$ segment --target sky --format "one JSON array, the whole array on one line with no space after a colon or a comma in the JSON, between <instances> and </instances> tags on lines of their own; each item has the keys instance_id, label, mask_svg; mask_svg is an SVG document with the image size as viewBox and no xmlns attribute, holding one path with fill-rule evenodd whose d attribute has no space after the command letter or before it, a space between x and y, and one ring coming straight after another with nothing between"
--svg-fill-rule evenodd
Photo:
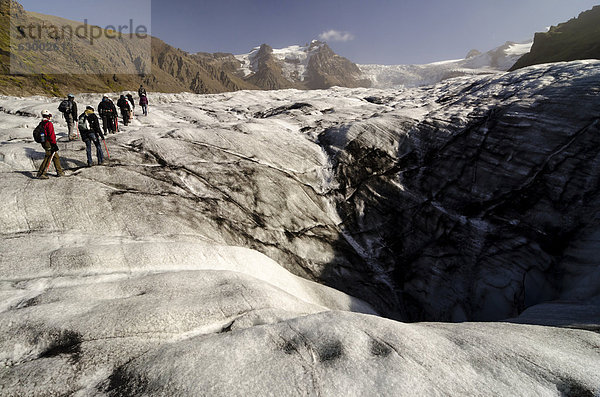
<instances>
[{"instance_id":1,"label":"sky","mask_svg":"<svg viewBox=\"0 0 600 397\"><path fill-rule=\"evenodd\" d=\"M346 0L221 0L217 1L177 0L110 0L77 2L75 7L72 0L18 0L27 10L45 13L80 21L84 19L102 27L127 22L131 17L137 24L144 24L153 35L173 46L189 52L222 52L242 54L263 43L279 48L297 44L304 44L314 39L323 39L339 54L359 64L420 64L444 60L464 58L471 49L488 51L508 41L526 41L533 38L534 33L575 17L581 12L600 4L600 0Z\"/></svg>"}]
</instances>

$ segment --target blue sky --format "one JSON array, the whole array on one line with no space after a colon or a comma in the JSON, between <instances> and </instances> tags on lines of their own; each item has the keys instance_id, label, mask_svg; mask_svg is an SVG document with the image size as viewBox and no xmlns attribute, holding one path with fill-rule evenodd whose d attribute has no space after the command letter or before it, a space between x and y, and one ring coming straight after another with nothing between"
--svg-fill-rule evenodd
<instances>
[{"instance_id":1,"label":"blue sky","mask_svg":"<svg viewBox=\"0 0 600 397\"><path fill-rule=\"evenodd\" d=\"M532 38L535 32L565 21L598 4L600 0L409 0L231 0L209 1L177 0L162 1L140 0L110 0L78 2L74 6L72 0L20 0L27 10L57 15L74 20L88 19L92 23L102 26L124 23L133 17L138 24L149 25L153 35L176 47L189 51L245 53L261 43L267 43L276 48L305 43L320 37L327 37L330 45L335 51L357 63L397 64L424 63L464 57L470 49L489 50L508 41L520 41Z\"/></svg>"}]
</instances>

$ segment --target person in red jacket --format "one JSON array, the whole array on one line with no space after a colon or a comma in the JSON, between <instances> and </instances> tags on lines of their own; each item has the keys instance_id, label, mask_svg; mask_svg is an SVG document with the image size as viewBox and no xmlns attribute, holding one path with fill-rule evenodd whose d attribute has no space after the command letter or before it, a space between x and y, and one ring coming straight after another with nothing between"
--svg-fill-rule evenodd
<instances>
[{"instance_id":1,"label":"person in red jacket","mask_svg":"<svg viewBox=\"0 0 600 397\"><path fill-rule=\"evenodd\" d=\"M45 157L38 171L37 176L40 179L48 179L46 172L49 167L49 163L52 159L58 176L60 177L65 175L61 167L56 138L53 125L51 121L52 115L48 110L44 110L41 112L42 118L41 122L44 128L45 140L42 145L45 150Z\"/></svg>"}]
</instances>

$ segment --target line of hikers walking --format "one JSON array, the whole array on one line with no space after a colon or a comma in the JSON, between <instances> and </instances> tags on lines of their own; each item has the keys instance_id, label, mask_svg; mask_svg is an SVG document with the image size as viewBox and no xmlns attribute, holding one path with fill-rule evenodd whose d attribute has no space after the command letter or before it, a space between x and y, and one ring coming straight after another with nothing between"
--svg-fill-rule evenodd
<instances>
[{"instance_id":1,"label":"line of hikers walking","mask_svg":"<svg viewBox=\"0 0 600 397\"><path fill-rule=\"evenodd\" d=\"M110 158L104 136L109 133L115 134L118 130L118 120L116 107L108 95L104 95L98 106L98 113L102 121L102 130L100 126L100 122L92 106L86 106L85 111L77 117L77 105L73 94L69 94L67 98L60 103L58 109L62 114L67 124L69 141L77 140L77 130L86 146L87 166L91 167L93 163L92 156L92 143L94 144L99 165L103 164L104 156L100 142L101 139ZM59 177L65 176L60 163L59 151L51 113L44 109L41 113L42 120L34 130L33 135L35 141L42 144L45 151L45 157L37 173L38 179L48 179L47 172L52 161ZM134 115L135 104L131 94L127 93L119 97L117 105L121 111L124 125L127 126ZM144 115L148 116L148 100L145 88L141 84L138 90L139 102ZM77 119L77 127L74 125Z\"/></svg>"}]
</instances>

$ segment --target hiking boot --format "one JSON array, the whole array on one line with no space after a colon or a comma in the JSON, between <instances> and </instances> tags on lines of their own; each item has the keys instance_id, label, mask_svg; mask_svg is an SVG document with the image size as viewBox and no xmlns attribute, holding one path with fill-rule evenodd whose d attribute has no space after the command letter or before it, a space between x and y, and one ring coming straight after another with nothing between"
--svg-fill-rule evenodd
<instances>
[{"instance_id":1,"label":"hiking boot","mask_svg":"<svg viewBox=\"0 0 600 397\"><path fill-rule=\"evenodd\" d=\"M45 175L40 175L36 178L41 179L49 179L49 178L48 176L44 174Z\"/></svg>"},{"instance_id":2,"label":"hiking boot","mask_svg":"<svg viewBox=\"0 0 600 397\"><path fill-rule=\"evenodd\" d=\"M57 173L57 177L64 177L65 175L65 173L63 172L61 173Z\"/></svg>"}]
</instances>

